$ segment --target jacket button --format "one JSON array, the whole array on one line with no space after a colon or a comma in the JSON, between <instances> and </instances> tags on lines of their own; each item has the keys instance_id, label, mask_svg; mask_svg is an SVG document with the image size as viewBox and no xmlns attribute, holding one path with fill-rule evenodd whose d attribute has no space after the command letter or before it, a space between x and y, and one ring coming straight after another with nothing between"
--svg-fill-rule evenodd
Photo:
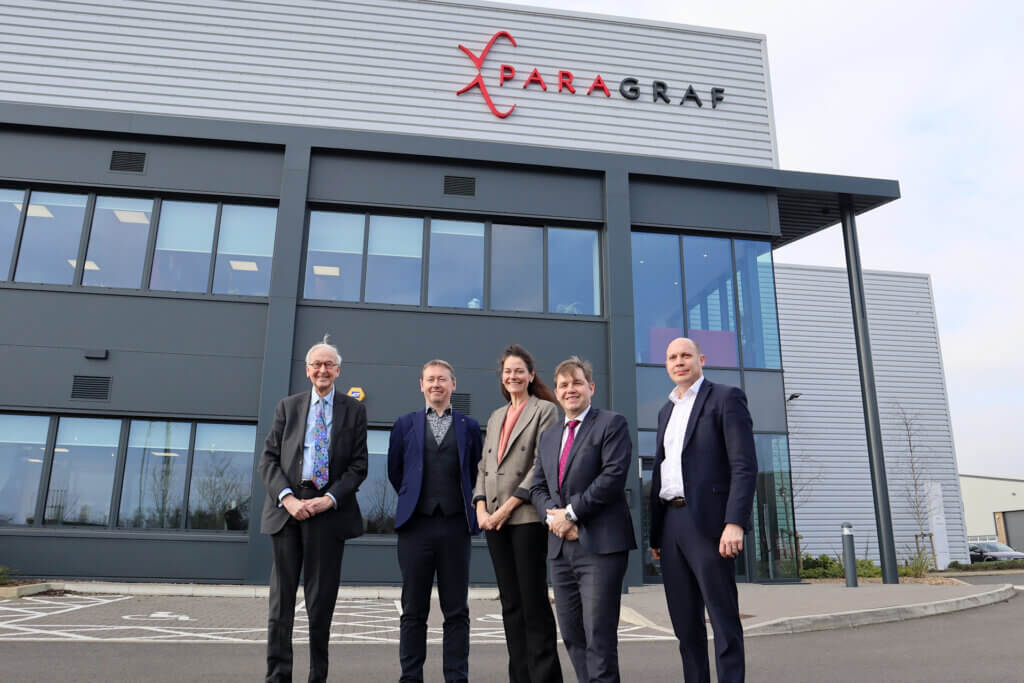
<instances>
[{"instance_id":1,"label":"jacket button","mask_svg":"<svg viewBox=\"0 0 1024 683\"><path fill-rule=\"evenodd\" d=\"M491 501L492 503L496 503L496 497L493 497Z\"/></svg>"}]
</instances>

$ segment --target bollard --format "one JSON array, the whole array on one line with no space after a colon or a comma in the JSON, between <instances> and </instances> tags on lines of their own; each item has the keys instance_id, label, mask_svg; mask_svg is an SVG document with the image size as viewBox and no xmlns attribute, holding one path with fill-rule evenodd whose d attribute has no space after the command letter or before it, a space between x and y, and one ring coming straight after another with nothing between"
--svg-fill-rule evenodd
<instances>
[{"instance_id":1,"label":"bollard","mask_svg":"<svg viewBox=\"0 0 1024 683\"><path fill-rule=\"evenodd\" d=\"M842 540L844 567L847 587L857 587L857 569L855 551L853 528L849 522L842 523Z\"/></svg>"}]
</instances>

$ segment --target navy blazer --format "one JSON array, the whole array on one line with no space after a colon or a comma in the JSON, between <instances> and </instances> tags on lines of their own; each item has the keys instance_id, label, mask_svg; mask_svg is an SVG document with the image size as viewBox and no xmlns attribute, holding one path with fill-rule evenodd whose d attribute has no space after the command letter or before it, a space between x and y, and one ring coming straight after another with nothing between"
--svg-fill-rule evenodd
<instances>
[{"instance_id":1,"label":"navy blazer","mask_svg":"<svg viewBox=\"0 0 1024 683\"><path fill-rule=\"evenodd\" d=\"M396 531L411 518L419 500L423 480L424 442L427 426L425 408L402 416L396 420L391 430L388 453L388 477L398 496L395 524ZM461 486L467 524L470 535L479 533L475 512L472 508L472 498L482 450L481 431L477 420L452 409L452 427L455 431L459 454Z\"/></svg>"},{"instance_id":2,"label":"navy blazer","mask_svg":"<svg viewBox=\"0 0 1024 683\"><path fill-rule=\"evenodd\" d=\"M630 513L625 494L625 485L632 458L632 448L627 420L621 414L591 407L582 424L578 426L566 464L562 485L558 486L558 472L564 422L560 421L543 432L538 441L538 452L530 496L542 519L547 509L563 508L571 504L578 519L577 524L580 545L589 553L604 554L631 550L637 547ZM564 541L553 534L548 534L548 558L558 558Z\"/></svg>"},{"instance_id":3,"label":"navy blazer","mask_svg":"<svg viewBox=\"0 0 1024 683\"><path fill-rule=\"evenodd\" d=\"M704 534L717 543L726 523L734 523L749 531L758 469L751 419L744 392L738 388L712 382L705 378L696 396L685 432L682 451L682 465L685 499ZM650 548L661 548L664 517L666 505L659 496L661 488L661 464L665 458L664 440L665 432L674 404L668 400L658 414L658 429L650 498Z\"/></svg>"}]
</instances>

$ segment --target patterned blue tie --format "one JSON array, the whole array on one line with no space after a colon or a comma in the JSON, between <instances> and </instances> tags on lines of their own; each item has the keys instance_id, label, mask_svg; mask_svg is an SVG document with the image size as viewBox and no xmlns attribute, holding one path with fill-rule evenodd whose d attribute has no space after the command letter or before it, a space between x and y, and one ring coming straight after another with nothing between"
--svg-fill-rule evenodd
<instances>
[{"instance_id":1,"label":"patterned blue tie","mask_svg":"<svg viewBox=\"0 0 1024 683\"><path fill-rule=\"evenodd\" d=\"M324 407L325 399L321 398L317 403L317 412L314 430L313 481L317 489L321 489L328 484L328 452L329 440L324 413Z\"/></svg>"}]
</instances>

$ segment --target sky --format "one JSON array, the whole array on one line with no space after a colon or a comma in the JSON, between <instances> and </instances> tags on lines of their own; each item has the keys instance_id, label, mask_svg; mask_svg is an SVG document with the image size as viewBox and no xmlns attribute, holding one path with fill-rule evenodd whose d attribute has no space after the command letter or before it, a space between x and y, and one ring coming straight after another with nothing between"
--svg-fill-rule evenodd
<instances>
[{"instance_id":1,"label":"sky","mask_svg":"<svg viewBox=\"0 0 1024 683\"><path fill-rule=\"evenodd\" d=\"M1024 40L1024 3L1011 1L967 3L869 0L820 2L719 0L685 1L530 0L517 4L631 17L766 34L780 168L899 180L902 198L857 218L863 268L931 274L959 469L962 474L1024 478L1024 308L1020 295L1024 266L1024 133L1022 129L1024 59L1018 43ZM841 228L834 227L776 251L775 262L844 267Z\"/></svg>"}]
</instances>

